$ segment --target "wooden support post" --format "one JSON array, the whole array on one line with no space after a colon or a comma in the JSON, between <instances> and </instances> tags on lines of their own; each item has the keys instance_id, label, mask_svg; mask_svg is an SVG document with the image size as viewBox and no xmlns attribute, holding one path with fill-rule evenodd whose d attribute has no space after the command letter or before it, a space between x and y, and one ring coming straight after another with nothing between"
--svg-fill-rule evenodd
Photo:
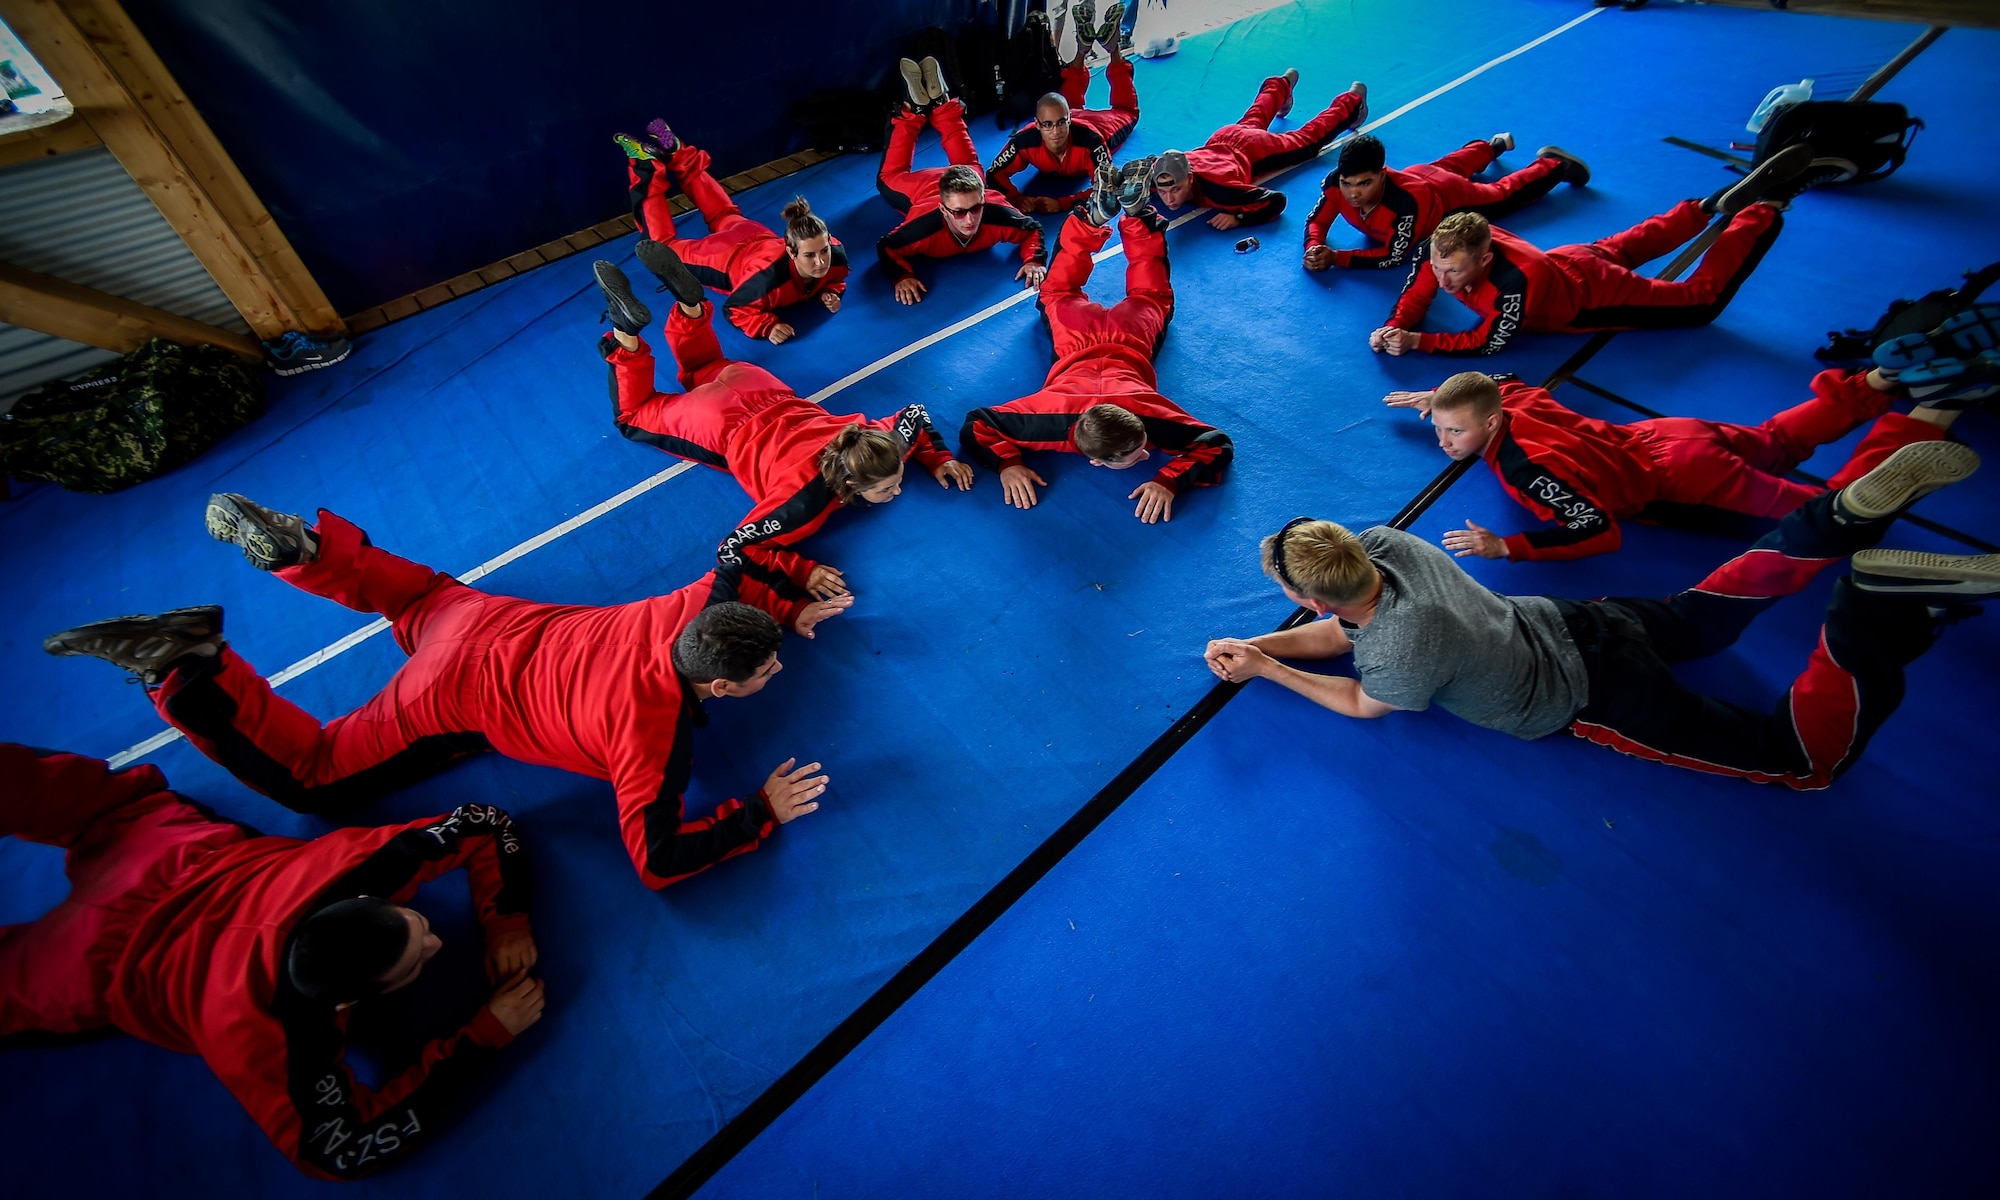
<instances>
[{"instance_id":1,"label":"wooden support post","mask_svg":"<svg viewBox=\"0 0 2000 1200\"><path fill-rule=\"evenodd\" d=\"M73 115L59 123L0 137L0 168L85 149L102 144L101 140L81 117Z\"/></svg>"},{"instance_id":2,"label":"wooden support post","mask_svg":"<svg viewBox=\"0 0 2000 1200\"><path fill-rule=\"evenodd\" d=\"M240 195L227 204L218 202L174 144L57 0L0 0L0 15L57 80L78 111L163 214L259 338L276 338L286 331L317 326L322 333L338 327L337 317L327 324L308 321L262 266L255 251L228 217L233 207L241 216ZM272 225L267 234L251 236L265 244L278 233ZM187 121L171 117L168 122L185 134ZM173 106L154 95L153 105ZM213 156L227 161L216 144ZM322 295L317 304L330 316Z\"/></svg>"},{"instance_id":3,"label":"wooden support post","mask_svg":"<svg viewBox=\"0 0 2000 1200\"><path fill-rule=\"evenodd\" d=\"M261 362L265 354L257 339L0 262L0 322L123 353L128 352L157 336L184 343L216 345Z\"/></svg>"}]
</instances>

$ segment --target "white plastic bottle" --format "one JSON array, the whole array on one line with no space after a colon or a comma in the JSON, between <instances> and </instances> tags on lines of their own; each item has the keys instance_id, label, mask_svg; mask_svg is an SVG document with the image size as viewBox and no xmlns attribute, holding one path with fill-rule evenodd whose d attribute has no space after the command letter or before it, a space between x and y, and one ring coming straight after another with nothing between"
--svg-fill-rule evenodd
<instances>
[{"instance_id":1,"label":"white plastic bottle","mask_svg":"<svg viewBox=\"0 0 2000 1200\"><path fill-rule=\"evenodd\" d=\"M1759 105L1746 125L1749 132L1760 133L1774 111L1780 106L1810 101L1815 80L1808 78L1796 84L1781 86L1773 89Z\"/></svg>"}]
</instances>

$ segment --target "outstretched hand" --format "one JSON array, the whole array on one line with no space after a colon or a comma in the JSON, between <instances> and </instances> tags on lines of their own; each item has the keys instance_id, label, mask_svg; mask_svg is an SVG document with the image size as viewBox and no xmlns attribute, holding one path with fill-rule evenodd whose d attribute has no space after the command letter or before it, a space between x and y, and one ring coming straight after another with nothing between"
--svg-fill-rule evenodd
<instances>
[{"instance_id":1,"label":"outstretched hand","mask_svg":"<svg viewBox=\"0 0 2000 1200\"><path fill-rule=\"evenodd\" d=\"M1429 418L1435 391L1395 391L1384 397L1384 403L1392 407L1416 409L1422 417Z\"/></svg>"},{"instance_id":2,"label":"outstretched hand","mask_svg":"<svg viewBox=\"0 0 2000 1200\"><path fill-rule=\"evenodd\" d=\"M1032 508L1039 500L1035 489L1036 485L1047 487L1047 481L1036 472L1019 463L1001 469L1000 476L1004 503L1022 509Z\"/></svg>"},{"instance_id":3,"label":"outstretched hand","mask_svg":"<svg viewBox=\"0 0 2000 1200\"><path fill-rule=\"evenodd\" d=\"M927 288L920 280L912 276L896 282L894 289L895 300L905 305L913 305L920 302Z\"/></svg>"},{"instance_id":4,"label":"outstretched hand","mask_svg":"<svg viewBox=\"0 0 2000 1200\"><path fill-rule=\"evenodd\" d=\"M844 574L836 568L826 564L816 564L809 574L805 586L806 591L821 600L830 599L835 596L847 594L849 589L845 583Z\"/></svg>"},{"instance_id":5,"label":"outstretched hand","mask_svg":"<svg viewBox=\"0 0 2000 1200\"><path fill-rule=\"evenodd\" d=\"M815 637L813 630L819 624L846 611L853 606L854 597L850 592L807 604L794 621L794 629L800 636L810 639Z\"/></svg>"},{"instance_id":6,"label":"outstretched hand","mask_svg":"<svg viewBox=\"0 0 2000 1200\"><path fill-rule=\"evenodd\" d=\"M1016 279L1024 282L1026 288L1032 290L1040 287L1046 275L1047 269L1043 264L1035 263L1025 263L1017 273Z\"/></svg>"},{"instance_id":7,"label":"outstretched hand","mask_svg":"<svg viewBox=\"0 0 2000 1200\"><path fill-rule=\"evenodd\" d=\"M1508 550L1502 537L1468 519L1465 530L1450 530L1443 535L1442 541L1445 548L1454 552L1455 557L1474 555L1482 558L1495 559L1508 557Z\"/></svg>"},{"instance_id":8,"label":"outstretched hand","mask_svg":"<svg viewBox=\"0 0 2000 1200\"><path fill-rule=\"evenodd\" d=\"M933 473L940 485L948 489L955 483L960 491L969 491L973 484L974 473L969 464L953 459L942 463Z\"/></svg>"},{"instance_id":9,"label":"outstretched hand","mask_svg":"<svg viewBox=\"0 0 2000 1200\"><path fill-rule=\"evenodd\" d=\"M498 988L490 999L487 1007L510 1035L517 1036L541 1018L546 1002L544 983L540 978L531 977L524 968L513 974Z\"/></svg>"},{"instance_id":10,"label":"outstretched hand","mask_svg":"<svg viewBox=\"0 0 2000 1200\"><path fill-rule=\"evenodd\" d=\"M764 785L763 793L778 824L786 824L800 816L816 811L819 806L817 798L826 790L828 775L813 775L823 766L817 761L795 769L796 758L789 758L775 769Z\"/></svg>"},{"instance_id":11,"label":"outstretched hand","mask_svg":"<svg viewBox=\"0 0 2000 1200\"><path fill-rule=\"evenodd\" d=\"M488 939L485 950L485 970L489 981L496 984L532 968L538 960L538 948L531 933L526 929L505 932Z\"/></svg>"},{"instance_id":12,"label":"outstretched hand","mask_svg":"<svg viewBox=\"0 0 2000 1200\"><path fill-rule=\"evenodd\" d=\"M1241 224L1240 218L1234 214L1226 212L1217 212L1210 217L1207 223L1212 227L1219 230L1227 230L1235 228Z\"/></svg>"},{"instance_id":13,"label":"outstretched hand","mask_svg":"<svg viewBox=\"0 0 2000 1200\"><path fill-rule=\"evenodd\" d=\"M1135 516L1143 522L1151 524L1171 520L1171 510L1175 495L1171 489L1155 481L1149 481L1130 493L1127 499L1136 499Z\"/></svg>"}]
</instances>

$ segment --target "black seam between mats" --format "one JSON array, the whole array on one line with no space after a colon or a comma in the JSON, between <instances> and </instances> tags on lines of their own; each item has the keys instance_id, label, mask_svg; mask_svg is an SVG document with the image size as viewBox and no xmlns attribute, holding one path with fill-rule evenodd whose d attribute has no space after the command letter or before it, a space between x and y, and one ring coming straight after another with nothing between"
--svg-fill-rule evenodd
<instances>
[{"instance_id":1,"label":"black seam between mats","mask_svg":"<svg viewBox=\"0 0 2000 1200\"><path fill-rule=\"evenodd\" d=\"M680 1200L694 1194L949 963L1090 834L1221 710L1244 685L1219 682L1041 844L738 1114L728 1121L650 1193L647 1200ZM1475 459L1453 461L1411 499L1388 524L1406 529L1470 469ZM1541 385L1551 390L1568 380L1615 336L1615 331L1597 333ZM1670 279L1693 262L1720 229L1719 221L1660 274ZM1904 51L1869 80L1876 88L1936 38L1934 33ZM1276 629L1291 629L1312 618L1308 609L1296 608Z\"/></svg>"}]
</instances>

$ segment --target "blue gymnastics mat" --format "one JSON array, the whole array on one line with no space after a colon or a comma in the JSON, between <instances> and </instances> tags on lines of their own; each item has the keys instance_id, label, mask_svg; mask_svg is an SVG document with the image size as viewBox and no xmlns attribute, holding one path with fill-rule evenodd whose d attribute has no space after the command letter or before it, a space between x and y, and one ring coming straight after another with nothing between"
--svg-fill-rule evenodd
<instances>
[{"instance_id":1,"label":"blue gymnastics mat","mask_svg":"<svg viewBox=\"0 0 2000 1200\"><path fill-rule=\"evenodd\" d=\"M1304 275L1295 249L1325 166L1308 165L1279 181L1292 206L1256 255L1233 255L1233 238L1194 223L1170 235L1180 308L1160 359L1162 389L1237 441L1230 483L1181 500L1169 526L1139 526L1124 495L1140 481L1065 459L1038 464L1053 484L1034 511L1004 509L990 476L963 496L918 478L888 511L837 515L810 552L847 570L861 602L813 643L788 642L782 679L751 701L718 703L698 740L693 807L754 787L786 756L822 759L835 781L823 811L780 832L766 848L653 897L637 885L615 835L607 786L486 756L351 815L353 822L400 821L472 799L505 805L523 822L541 885L535 908L552 1007L459 1122L423 1155L353 1193L633 1194L651 1187L731 1119L1110 779L1209 687L1197 650L1210 635L1266 629L1282 615L1254 563L1256 539L1302 510L1365 525L1389 517L1443 465L1427 429L1378 404L1386 390L1437 382L1453 364L1371 356L1363 341L1393 302L1398 276ZM8 605L6 737L108 756L158 732L157 718L111 668L43 657L43 632L119 613L220 601L235 648L268 673L320 652L366 620L263 578L201 532L199 507L210 490L234 490L285 508L334 508L394 551L461 572L582 515L591 519L499 567L478 586L542 600L615 604L692 581L747 505L732 480L701 467L658 480L674 461L611 430L588 261L572 258L362 338L348 364L276 386L269 414L187 469L108 499L38 489L0 511ZM1418 106L1381 129L1395 161L1433 158L1498 124L1590 156L1599 178L1521 213L1515 227L1545 244L1599 236L1720 181L1713 162L1650 140L1723 129L1773 84L1834 65L1871 71L1915 33L1909 27L1658 6L1598 16ZM80 1046L5 1050L10 1187L30 1195L149 1191L290 1195L322 1189L291 1172L198 1061L116 1037ZM1242 111L1263 75L1296 64L1304 111L1363 76L1379 118L1576 18L1575 3L1318 3L1275 10L1187 42L1177 58L1139 65L1143 119L1125 154L1192 145ZM1288 804L1242 820L1251 789L1215 806L1204 749L1262 703L1311 730L1312 761L1349 738L1435 763L1431 792L1447 793L1443 764L1469 739L1479 744L1480 806L1547 804L1548 753L1579 790L1617 770L1629 810L1733 814L1779 846L1675 831L1651 851L1662 874L1709 880L1823 834L1825 806L1623 761L1585 745L1516 746L1431 717L1346 730L1251 695L1140 793L1199 796L1274 857L1293 847ZM1019 294L1003 256L924 267L931 297L912 309L893 304L869 243L896 219L872 192L873 162L850 156L743 195L748 214L769 224L795 190L810 195L860 264L844 310L779 349L723 331L725 351L767 366L808 396ZM1032 304L1018 302L827 397L832 411L878 414L922 400L950 439L963 412L1035 389L1050 351ZM1884 742L1834 797L1856 825L1882 819L1878 787L1925 811L1961 772L1984 729L1939 696L1991 696L1992 635L1971 626L1891 730L1920 722L1934 742L1915 755ZM1562 571L1492 564L1516 590L1642 590L1679 586L1689 564L1715 558L1716 539L1646 531L1622 556ZM1766 311L1741 300L1716 329L1720 350L1660 334L1620 338L1585 375L1654 408L1690 409L1684 389L1629 383L1613 363L1685 372L1694 353L1741 353ZM178 741L151 754L179 790L271 832L308 836L328 827L263 801ZM471 923L450 879L421 897L454 945L402 1014L418 1023L470 1005ZM371 696L401 657L376 636L284 685L309 711L332 716ZM11 842L0 846L0 920L30 919L62 893L59 856ZM1802 360L1826 323L1857 323L1910 286L1899 279L1855 316L1814 317L1742 394L1759 417L1803 391ZM1958 841L1912 829L1891 861L1863 872L1882 887L1953 891ZM1779 305L1826 277L1803 220L1846 196L1810 196L1751 286L1773 279ZM1803 634L1774 622L1771 649L1708 665L1731 687L1781 687ZM1456 486L1420 532L1447 520L1521 521L1482 475ZM1518 817L1580 875L1604 874L1580 840L1595 812L1576 809L1578 830ZM1582 339L1530 338L1486 366L1539 379ZM1896 208L1927 261L1948 260L1955 235L1923 224L1937 198L1917 189ZM1415 893L1468 894L1451 872L1415 860L1370 871ZM1813 925L1817 959L1858 971L1873 945ZM1177 954L1221 985L1238 957L1192 933ZM1956 30L1906 73L1912 96L1970 85L1917 70L1970 34ZM1925 134L1953 146L1992 145L1966 110ZM1795 863L1768 890L1795 908L1824 877ZM767 1139L716 1182L730 1189L783 1159ZM1700 968L1703 930L1657 925L1677 962ZM127 1154L83 1154L78 1129L130 1130ZM1539 963L1553 952L1495 927L1491 952ZM1122 256L1100 264L1093 296L1122 295ZM1275 1098L1190 1095L1201 1114ZM1403 935L1432 964L1452 952L1416 928ZM1102 903L1120 905L1129 879L1092 876ZM948 1152L945 1134L880 1142ZM1063 867L1094 863L1114 826ZM1005 133L982 121L974 129L989 156ZM381 1034L375 1055L392 1060L406 1040ZM1645 45L1646 75L1619 68ZM1192 1077L1162 1071L1162 1097ZM1833 891L1859 911L1874 893Z\"/></svg>"}]
</instances>

